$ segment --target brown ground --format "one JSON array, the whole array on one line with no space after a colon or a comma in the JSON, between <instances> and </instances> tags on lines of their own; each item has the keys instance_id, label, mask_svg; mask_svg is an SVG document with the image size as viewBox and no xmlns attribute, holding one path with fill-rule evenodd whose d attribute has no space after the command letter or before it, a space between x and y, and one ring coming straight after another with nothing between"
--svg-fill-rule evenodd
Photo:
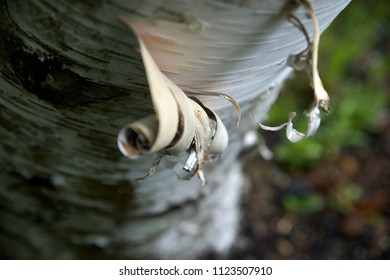
<instances>
[{"instance_id":1,"label":"brown ground","mask_svg":"<svg viewBox=\"0 0 390 280\"><path fill-rule=\"evenodd\" d=\"M279 166L274 162L265 161L253 150L243 155L247 159L245 169L248 175L248 186L242 202L243 211L242 230L231 254L230 259L390 259L390 122L388 118L380 131L371 137L371 145L367 148L343 150L337 159L321 162L305 171L293 172L284 167Z\"/></svg>"}]
</instances>

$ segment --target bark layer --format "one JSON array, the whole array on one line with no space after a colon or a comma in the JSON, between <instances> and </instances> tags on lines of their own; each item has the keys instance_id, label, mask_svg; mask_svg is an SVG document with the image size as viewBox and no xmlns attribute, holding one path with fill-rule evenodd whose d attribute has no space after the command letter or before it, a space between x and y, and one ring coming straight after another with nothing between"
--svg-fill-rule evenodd
<instances>
[{"instance_id":1,"label":"bark layer","mask_svg":"<svg viewBox=\"0 0 390 280\"><path fill-rule=\"evenodd\" d=\"M82 1L11 1L1 0L0 5L0 90L0 179L0 253L3 258L54 259L98 258L198 258L210 253L224 254L233 242L239 219L238 201L243 179L238 158L242 136L255 126L251 116L250 101L257 96L262 96L255 113L258 120L264 119L269 108L276 98L282 82L291 70L285 64L288 55L297 53L306 47L302 34L293 28L280 11L286 1L259 1L242 2L232 1ZM118 18L123 15L156 20L170 21L182 27L200 23L201 11L211 11L210 15L221 9L231 16L240 14L240 20L227 18L225 23L211 22L211 27L195 26L195 30L185 32L202 32L203 40L210 39L208 47L218 46L223 38L206 36L225 26L239 26L232 36L237 36L236 44L246 45L249 35L241 36L239 28L243 16L255 13L259 20L252 23L256 29L265 28L258 34L260 42L251 41L247 52L260 61L249 59L239 63L230 54L242 59L241 48L228 47L227 59L231 59L226 65L220 56L211 64L200 57L196 67L185 68L189 60L181 60L181 72L174 68L177 64L174 55L169 62L159 61L162 68L171 79L186 88L229 93L239 101L243 112L241 126L235 129L235 112L229 104L216 98L202 97L203 101L218 112L230 131L230 146L221 159L206 166L207 186L202 188L197 178L187 181L178 180L174 170L183 166L187 155L165 158L156 174L142 183L134 181L146 173L153 160L153 156L137 161L130 161L120 154L116 145L116 136L123 125L153 113L144 71L133 32ZM322 12L320 20L323 29L349 1L316 1ZM274 36L279 42L260 40L263 33L270 38ZM183 58L196 58L195 50L189 50ZM239 70L243 62L247 70L244 76ZM160 46L149 42L149 46L157 52ZM147 32L156 32L155 25L151 24ZM287 27L293 34L284 34ZM214 73L210 78L203 72ZM194 11L188 17L187 10Z\"/></svg>"}]
</instances>

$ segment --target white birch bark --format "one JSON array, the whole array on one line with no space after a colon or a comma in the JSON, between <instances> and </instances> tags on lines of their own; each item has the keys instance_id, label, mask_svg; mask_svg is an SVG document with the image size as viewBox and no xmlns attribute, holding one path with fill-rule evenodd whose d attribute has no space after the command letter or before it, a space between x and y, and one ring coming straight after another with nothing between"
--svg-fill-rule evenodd
<instances>
[{"instance_id":1,"label":"white birch bark","mask_svg":"<svg viewBox=\"0 0 390 280\"><path fill-rule=\"evenodd\" d=\"M288 56L299 53L307 47L305 36L282 14L286 1L265 0L259 1L189 1L184 0L146 1L57 1L41 0L21 1L1 0L0 16L2 40L0 44L0 179L0 250L5 258L178 258L199 258L211 253L221 256L228 251L235 238L240 214L238 204L244 177L238 157L245 133L257 127L251 116L250 102L261 95L254 113L258 121L264 120L285 79L292 70L285 64ZM237 129L235 111L229 102L218 97L202 96L201 101L219 114L229 132L229 146L220 159L204 165L207 184L203 188L197 176L188 181L178 179L175 173L183 167L187 154L165 157L154 175L140 183L135 180L145 175L153 161L154 155L135 161L123 157L116 146L117 134L124 125L153 113L148 87L136 39L130 28L120 20L121 16L132 18L145 35L145 43L162 71L179 86L192 91L219 92L231 95L241 105L242 117L240 125ZM314 0L314 5L322 32L350 0ZM312 25L301 6L295 12L311 35Z\"/></svg>"}]
</instances>

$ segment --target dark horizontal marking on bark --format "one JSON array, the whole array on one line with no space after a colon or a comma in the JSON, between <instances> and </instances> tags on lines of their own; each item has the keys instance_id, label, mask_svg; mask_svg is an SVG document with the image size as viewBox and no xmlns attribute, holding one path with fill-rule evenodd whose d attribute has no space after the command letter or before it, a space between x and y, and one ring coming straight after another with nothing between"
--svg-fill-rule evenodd
<instances>
[{"instance_id":1,"label":"dark horizontal marking on bark","mask_svg":"<svg viewBox=\"0 0 390 280\"><path fill-rule=\"evenodd\" d=\"M4 30L0 29L1 38L7 38L6 40L2 40L0 44L0 50L9 57L9 62L13 70L21 85L30 93L34 94L58 108L72 108L94 103L102 102L129 94L128 90L109 84L104 84L90 81L82 77L70 70L66 69L67 64L57 53L54 58L50 58L40 59L38 53L30 53L24 50L13 36L6 33Z\"/></svg>"}]
</instances>

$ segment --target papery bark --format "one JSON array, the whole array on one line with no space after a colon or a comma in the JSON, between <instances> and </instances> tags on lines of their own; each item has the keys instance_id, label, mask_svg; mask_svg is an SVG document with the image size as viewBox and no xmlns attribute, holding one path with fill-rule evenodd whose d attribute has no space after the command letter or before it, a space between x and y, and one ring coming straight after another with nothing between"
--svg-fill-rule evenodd
<instances>
[{"instance_id":1,"label":"papery bark","mask_svg":"<svg viewBox=\"0 0 390 280\"><path fill-rule=\"evenodd\" d=\"M282 11L288 1L188 1L184 0L158 1L62 1L42 0L22 1L0 0L0 7L0 111L0 179L0 256L7 258L73 259L78 258L173 258L178 259L199 258L211 253L220 256L227 252L234 241L239 222L239 197L244 180L238 155L241 149L243 136L257 125L251 117L250 102L260 95L255 114L257 120L264 120L282 85L291 70L286 64L287 58L306 49L306 38L286 18ZM242 114L241 124L237 129L235 110L229 102L218 96L199 96L202 102L218 114L229 131L229 146L220 159L203 166L208 183L204 188L199 179L179 180L187 154L164 157L155 175L137 184L136 179L144 176L154 160L154 155L135 161L123 158L116 145L117 134L123 126L154 113L136 37L122 19L130 20L143 35L146 45L164 74L184 90L194 92L219 92L230 95L240 103ZM314 4L322 32L350 0L315 0ZM310 30L311 23L302 7L294 12Z\"/></svg>"}]
</instances>

